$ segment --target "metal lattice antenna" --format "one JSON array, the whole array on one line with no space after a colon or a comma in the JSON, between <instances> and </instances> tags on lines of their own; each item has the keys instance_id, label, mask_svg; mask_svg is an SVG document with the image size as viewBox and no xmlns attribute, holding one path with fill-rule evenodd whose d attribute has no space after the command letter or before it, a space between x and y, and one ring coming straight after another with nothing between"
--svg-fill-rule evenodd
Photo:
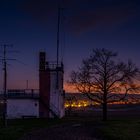
<instances>
[{"instance_id":1,"label":"metal lattice antenna","mask_svg":"<svg viewBox=\"0 0 140 140\"><path fill-rule=\"evenodd\" d=\"M7 124L7 61L12 60L16 60L14 59L8 59L7 56L7 47L11 47L14 45L8 44L4 44L0 45L3 47L3 55L2 60L1 58L0 61L1 59L3 63L4 78L3 90L4 96L4 110L3 115L4 125L6 128Z\"/></svg>"},{"instance_id":2,"label":"metal lattice antenna","mask_svg":"<svg viewBox=\"0 0 140 140\"><path fill-rule=\"evenodd\" d=\"M61 12L60 4L58 4L58 15L57 28L57 66L58 68L59 58L59 51L60 39L59 41L60 37L59 39L60 35L60 10Z\"/></svg>"},{"instance_id":3,"label":"metal lattice antenna","mask_svg":"<svg viewBox=\"0 0 140 140\"><path fill-rule=\"evenodd\" d=\"M56 71L57 76L56 77L56 89L60 88L58 86L59 84L58 73L59 59L59 54L60 40L60 21L61 15L60 17L61 12L60 3L58 0L58 12L57 25L57 58Z\"/></svg>"}]
</instances>

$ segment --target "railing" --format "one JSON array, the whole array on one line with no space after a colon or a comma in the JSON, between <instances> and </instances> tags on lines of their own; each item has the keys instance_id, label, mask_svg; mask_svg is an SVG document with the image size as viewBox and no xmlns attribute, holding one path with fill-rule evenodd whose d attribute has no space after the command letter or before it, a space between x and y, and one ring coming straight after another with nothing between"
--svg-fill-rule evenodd
<instances>
[{"instance_id":1,"label":"railing","mask_svg":"<svg viewBox=\"0 0 140 140\"><path fill-rule=\"evenodd\" d=\"M60 112L58 108L52 104L50 104L50 109L54 111L52 112L56 112L54 113L57 114L58 117L60 114Z\"/></svg>"},{"instance_id":2,"label":"railing","mask_svg":"<svg viewBox=\"0 0 140 140\"><path fill-rule=\"evenodd\" d=\"M9 89L8 88L7 93L11 94L9 93L27 93L25 94L32 93L39 93L39 89Z\"/></svg>"},{"instance_id":3,"label":"railing","mask_svg":"<svg viewBox=\"0 0 140 140\"><path fill-rule=\"evenodd\" d=\"M24 90L18 89L10 89L8 90L7 91L7 95L6 93L7 98L39 98L39 90L37 89L22 89ZM1 91L0 97L3 98L4 96L4 95Z\"/></svg>"},{"instance_id":4,"label":"railing","mask_svg":"<svg viewBox=\"0 0 140 140\"><path fill-rule=\"evenodd\" d=\"M40 101L44 106L48 111L49 109L49 111L55 118L59 118L59 114L56 114L58 113L54 111L53 108L49 107L40 97L39 99Z\"/></svg>"},{"instance_id":5,"label":"railing","mask_svg":"<svg viewBox=\"0 0 140 140\"><path fill-rule=\"evenodd\" d=\"M46 68L53 69L51 70L58 68L59 69L63 69L63 65L60 61L57 65L57 63L52 61L53 62L50 62L46 63Z\"/></svg>"}]
</instances>

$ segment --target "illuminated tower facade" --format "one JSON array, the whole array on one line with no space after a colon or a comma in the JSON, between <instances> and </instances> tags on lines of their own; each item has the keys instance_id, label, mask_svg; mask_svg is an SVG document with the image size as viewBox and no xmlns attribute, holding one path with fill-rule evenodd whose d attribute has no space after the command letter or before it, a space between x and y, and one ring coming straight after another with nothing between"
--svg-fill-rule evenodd
<instances>
[{"instance_id":1,"label":"illuminated tower facade","mask_svg":"<svg viewBox=\"0 0 140 140\"><path fill-rule=\"evenodd\" d=\"M56 117L61 118L65 115L64 102L64 98L63 81L63 75L64 71L63 68L63 64L61 63L50 62L46 61L46 53L44 52L40 52L39 57L39 92L40 96L39 103L39 116L43 118L51 118Z\"/></svg>"}]
</instances>

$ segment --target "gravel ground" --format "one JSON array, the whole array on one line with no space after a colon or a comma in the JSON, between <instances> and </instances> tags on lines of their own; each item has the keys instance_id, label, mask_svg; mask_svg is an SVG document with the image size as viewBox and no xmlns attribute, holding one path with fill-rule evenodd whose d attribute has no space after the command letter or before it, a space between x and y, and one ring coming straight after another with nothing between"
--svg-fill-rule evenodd
<instances>
[{"instance_id":1,"label":"gravel ground","mask_svg":"<svg viewBox=\"0 0 140 140\"><path fill-rule=\"evenodd\" d=\"M29 133L24 135L20 140L98 140L100 139L95 138L95 128L92 128L94 127L78 124L72 124L70 125L65 125L53 126L48 128L44 128L37 130L35 130Z\"/></svg>"}]
</instances>

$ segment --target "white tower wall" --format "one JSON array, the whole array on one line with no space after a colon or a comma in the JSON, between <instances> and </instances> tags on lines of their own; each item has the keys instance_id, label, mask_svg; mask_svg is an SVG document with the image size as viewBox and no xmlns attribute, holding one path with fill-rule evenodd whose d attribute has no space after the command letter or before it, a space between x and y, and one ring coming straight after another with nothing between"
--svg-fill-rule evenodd
<instances>
[{"instance_id":1,"label":"white tower wall","mask_svg":"<svg viewBox=\"0 0 140 140\"><path fill-rule=\"evenodd\" d=\"M58 74L57 71L52 71L50 74L50 80L51 84L50 93L50 107L57 115L57 117L58 115L60 119L61 118L65 115L64 104L64 100L63 85L63 73L62 71L58 71ZM58 83L58 87L57 85Z\"/></svg>"},{"instance_id":2,"label":"white tower wall","mask_svg":"<svg viewBox=\"0 0 140 140\"><path fill-rule=\"evenodd\" d=\"M21 118L25 116L39 117L39 104L38 100L30 99L8 99L7 102L7 118L11 119L16 118Z\"/></svg>"}]
</instances>

